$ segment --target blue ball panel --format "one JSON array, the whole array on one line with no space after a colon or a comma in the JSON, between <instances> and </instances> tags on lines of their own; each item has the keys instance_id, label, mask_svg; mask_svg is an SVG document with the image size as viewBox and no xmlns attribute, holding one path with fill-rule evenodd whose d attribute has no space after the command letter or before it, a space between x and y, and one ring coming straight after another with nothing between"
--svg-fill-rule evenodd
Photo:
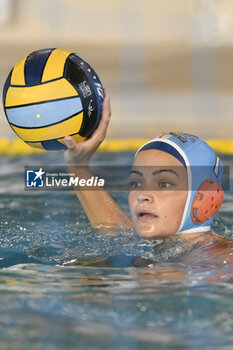
<instances>
[{"instance_id":1,"label":"blue ball panel","mask_svg":"<svg viewBox=\"0 0 233 350\"><path fill-rule=\"evenodd\" d=\"M65 150L66 148L66 146L61 143L55 139L53 140L42 141L41 143L45 150Z\"/></svg>"},{"instance_id":2,"label":"blue ball panel","mask_svg":"<svg viewBox=\"0 0 233 350\"><path fill-rule=\"evenodd\" d=\"M44 68L48 58L54 49L48 49L46 50L42 50L36 51L29 55L26 60L25 67L25 81L27 86L31 86L36 85L41 83L41 80Z\"/></svg>"},{"instance_id":3,"label":"blue ball panel","mask_svg":"<svg viewBox=\"0 0 233 350\"><path fill-rule=\"evenodd\" d=\"M32 128L43 127L56 124L76 114L80 113L83 109L81 100L78 96L73 98L71 98L53 101L49 101L45 103L34 104L32 105L13 108L6 108L7 117L9 122L14 125L20 127L28 128Z\"/></svg>"},{"instance_id":4,"label":"blue ball panel","mask_svg":"<svg viewBox=\"0 0 233 350\"><path fill-rule=\"evenodd\" d=\"M94 91L96 100L97 108L97 114L94 129L94 131L97 127L101 118L102 112L102 105L104 98L104 92L102 84L97 74L90 64L86 61L82 59L83 58L79 56L76 54L72 54L69 59L79 67L85 74Z\"/></svg>"}]
</instances>

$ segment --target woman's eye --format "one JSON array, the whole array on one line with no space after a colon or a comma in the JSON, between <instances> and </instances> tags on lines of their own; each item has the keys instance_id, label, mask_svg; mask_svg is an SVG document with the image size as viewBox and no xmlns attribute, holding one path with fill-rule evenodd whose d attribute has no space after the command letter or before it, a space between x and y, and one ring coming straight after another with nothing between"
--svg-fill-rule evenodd
<instances>
[{"instance_id":1,"label":"woman's eye","mask_svg":"<svg viewBox=\"0 0 233 350\"><path fill-rule=\"evenodd\" d=\"M140 187L141 185L141 183L136 181L131 181L130 184L130 189L136 189Z\"/></svg>"},{"instance_id":2,"label":"woman's eye","mask_svg":"<svg viewBox=\"0 0 233 350\"><path fill-rule=\"evenodd\" d=\"M159 187L164 188L168 188L172 187L172 183L166 181L162 181L161 183L160 181Z\"/></svg>"}]
</instances>

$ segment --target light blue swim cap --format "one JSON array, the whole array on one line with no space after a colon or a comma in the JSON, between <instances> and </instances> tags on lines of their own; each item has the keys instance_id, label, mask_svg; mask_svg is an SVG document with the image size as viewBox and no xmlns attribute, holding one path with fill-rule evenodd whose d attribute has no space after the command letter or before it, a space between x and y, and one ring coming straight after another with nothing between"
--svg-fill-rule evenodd
<instances>
[{"instance_id":1,"label":"light blue swim cap","mask_svg":"<svg viewBox=\"0 0 233 350\"><path fill-rule=\"evenodd\" d=\"M204 141L194 135L175 132L170 132L162 134L146 143L137 151L135 157L139 152L151 149L157 149L168 153L175 157L186 167L188 178L188 193L180 226L177 233L192 233L209 231L213 216L220 207L223 199L223 192L221 186L223 171L223 166L221 160L216 155L212 148Z\"/></svg>"}]
</instances>

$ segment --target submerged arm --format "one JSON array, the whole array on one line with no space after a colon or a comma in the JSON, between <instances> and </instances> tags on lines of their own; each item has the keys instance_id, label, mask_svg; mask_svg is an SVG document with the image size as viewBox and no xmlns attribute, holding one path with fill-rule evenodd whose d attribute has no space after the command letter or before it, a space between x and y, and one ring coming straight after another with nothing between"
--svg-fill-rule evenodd
<instances>
[{"instance_id":1,"label":"submerged arm","mask_svg":"<svg viewBox=\"0 0 233 350\"><path fill-rule=\"evenodd\" d=\"M102 187L89 190L90 186L76 186L75 191L90 222L94 226L98 226L102 225L106 226L117 227L132 228L132 223L128 217L106 191ZM69 166L69 170L81 179L87 180L93 176L88 167L89 161L91 157L105 138L108 125L111 117L110 100L107 90L105 88L105 98L103 102L103 108L102 117L98 127L90 138L82 142L77 144L71 136L67 136L65 139L66 145L68 149L65 152L65 158Z\"/></svg>"}]
</instances>

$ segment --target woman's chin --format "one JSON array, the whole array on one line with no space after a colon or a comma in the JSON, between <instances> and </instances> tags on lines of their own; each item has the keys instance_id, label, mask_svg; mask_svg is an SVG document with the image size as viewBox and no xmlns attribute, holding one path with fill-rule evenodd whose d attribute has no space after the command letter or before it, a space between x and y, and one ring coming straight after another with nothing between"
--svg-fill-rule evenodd
<instances>
[{"instance_id":1,"label":"woman's chin","mask_svg":"<svg viewBox=\"0 0 233 350\"><path fill-rule=\"evenodd\" d=\"M138 234L139 235L144 238L148 238L163 239L169 237L175 233L164 232L163 230L159 230L159 228L152 225L151 226L149 225L136 225L135 229Z\"/></svg>"},{"instance_id":2,"label":"woman's chin","mask_svg":"<svg viewBox=\"0 0 233 350\"><path fill-rule=\"evenodd\" d=\"M160 232L157 230L151 225L137 225L136 227L136 231L141 237L146 238L155 238L160 237Z\"/></svg>"}]
</instances>

